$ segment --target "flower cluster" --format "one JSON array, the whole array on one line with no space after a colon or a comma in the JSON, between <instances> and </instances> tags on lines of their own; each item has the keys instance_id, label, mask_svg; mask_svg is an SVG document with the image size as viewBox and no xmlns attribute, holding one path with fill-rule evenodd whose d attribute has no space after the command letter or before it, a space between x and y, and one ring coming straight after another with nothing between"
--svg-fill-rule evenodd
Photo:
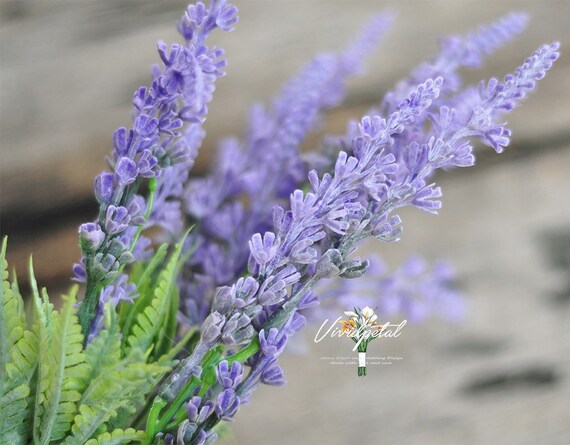
<instances>
[{"instance_id":1,"label":"flower cluster","mask_svg":"<svg viewBox=\"0 0 570 445\"><path fill-rule=\"evenodd\" d=\"M157 45L162 65L154 69L152 85L135 92L132 129L120 128L114 133L114 150L108 161L110 168L95 179L95 193L101 208L97 220L80 226L80 243L84 259L73 268L77 279L86 282L86 295L78 313L84 333L91 339L101 338L103 311L122 302L131 303L142 288L148 292L133 305L122 304L118 317L121 347L127 347L129 359L136 349L152 365L176 366L153 391L156 396L148 409L144 443L210 444L218 438L214 427L221 421L231 421L260 384L282 386L286 379L278 361L290 338L301 329L322 298L325 304L340 302L354 307L343 327L378 327L373 306L388 314L400 311L418 321L435 311L453 317L461 313L460 297L452 290L450 271L441 265L430 269L418 259L411 259L394 273L353 255L360 243L371 237L387 242L399 240L403 227L397 209L410 206L435 215L441 206L442 191L433 180L435 171L474 165L473 138L500 152L510 143L510 131L500 119L502 114L513 109L558 58L558 43L543 46L503 80L492 79L476 87L463 87L457 70L474 66L525 28L526 15L512 14L463 38L453 36L442 41L440 54L417 68L384 97L380 104L357 122L352 122L344 135L324 137L321 151L302 155L300 145L318 122L323 111L339 104L344 96L346 78L362 71L363 61L377 43L392 17L379 15L344 52L317 56L286 84L271 105L253 107L244 139L223 139L217 161L209 176L189 179L189 172L205 134L202 126L217 78L222 76L226 62L220 49L206 45L205 40L215 28L228 32L237 21L237 9L222 0L213 0L208 7L201 3L189 6L177 26L186 44ZM161 238L170 241L183 231L188 221L195 227L191 235L174 249L173 257L165 262L166 248L160 249L139 276L139 288L130 283L124 267L136 259L143 263L151 254L150 243L140 232L151 226L161 227ZM349 283L368 272L372 277L373 293ZM317 286L330 279L343 282L333 298ZM366 354L366 341L358 346L360 354ZM366 375L365 365L359 367L359 375ZM181 343L172 346L177 335ZM178 319L185 325L177 330Z\"/></svg>"},{"instance_id":2,"label":"flower cluster","mask_svg":"<svg viewBox=\"0 0 570 445\"><path fill-rule=\"evenodd\" d=\"M277 202L281 202L296 188L306 180L307 169L299 148L305 137L318 123L322 111L338 105L345 95L345 83L349 77L362 71L366 57L378 43L391 21L391 14L382 14L370 21L361 34L343 51L336 54L320 54L307 64L285 85L268 108L258 105L252 109L244 142L233 138L223 140L212 172L207 177L191 179L187 184L184 196L184 206L191 221L196 224L192 237L197 249L187 265L180 283L183 304L182 309L189 324L201 324L210 310L216 286L233 283L245 268L249 254L248 239L257 232L269 229L271 225L271 209Z\"/></svg>"},{"instance_id":3,"label":"flower cluster","mask_svg":"<svg viewBox=\"0 0 570 445\"><path fill-rule=\"evenodd\" d=\"M288 337L302 327L305 320L299 312L316 297L311 291L319 280L336 277L356 278L365 273L369 263L351 256L360 241L371 236L387 242L396 239L401 235L401 220L394 212L403 206L412 206L429 213L436 213L441 206L442 190L429 180L436 170L474 165L470 137L478 137L498 151L508 143L509 131L495 121L499 113L512 109L547 71L558 56L558 43L542 47L502 81L492 79L481 89L477 100L470 103L469 119L465 120L454 109L436 102L442 92L445 78L439 77L422 82L385 118L377 115L364 117L360 122L351 141L350 150L339 152L332 171L319 175L314 169L308 173L309 191L295 190L290 194L289 211L276 204L273 211L273 230L255 234L250 238L249 276L240 278L234 285L218 288L210 313L202 324L200 340L192 355L184 360L173 376L186 373L198 366L206 352L217 346L258 345L258 351L247 360L251 370L242 385L249 390L262 381L261 376L276 366L275 359ZM427 127L428 122L432 125L422 134L415 134L397 156L390 151L396 139L412 128ZM182 385L171 377L163 387L162 397L169 401ZM264 331L280 342L278 348L267 348Z\"/></svg>"},{"instance_id":4,"label":"flower cluster","mask_svg":"<svg viewBox=\"0 0 570 445\"><path fill-rule=\"evenodd\" d=\"M181 221L179 208L172 198L179 196L182 191L179 180L185 180L192 165L203 136L201 125L207 113L207 104L211 101L216 79L224 74L223 69L226 63L222 50L205 45L205 40L215 28L229 32L237 21L237 9L223 0L213 0L208 8L202 3L190 6L178 23L178 30L185 40L185 45L174 44L170 46L162 41L158 43L158 53L163 65L153 67L153 79L150 87L140 87L133 95L133 126L129 129L122 127L116 130L113 136L114 150L108 160L110 170L104 171L95 178L95 195L100 206L97 222L82 224L79 229L81 249L84 257L73 269L76 280L87 283L86 296L79 313L84 333L90 327L93 309L102 290L113 283L119 277L124 266L134 261L147 259L150 240L140 239L142 229L150 224L162 226L175 232L179 227L175 221ZM145 180L149 180L149 197L146 201L139 193ZM153 208L155 193L157 200ZM121 279L120 283L126 283L126 279Z\"/></svg>"}]
</instances>

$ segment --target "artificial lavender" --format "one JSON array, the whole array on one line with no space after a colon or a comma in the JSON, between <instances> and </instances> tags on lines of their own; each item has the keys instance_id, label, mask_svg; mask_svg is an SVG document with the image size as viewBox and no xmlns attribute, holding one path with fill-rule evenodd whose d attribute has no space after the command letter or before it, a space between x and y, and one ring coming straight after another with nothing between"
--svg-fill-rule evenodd
<instances>
[{"instance_id":1,"label":"artificial lavender","mask_svg":"<svg viewBox=\"0 0 570 445\"><path fill-rule=\"evenodd\" d=\"M459 118L454 109L444 105L432 108L435 100L440 96L445 80L442 76L422 82L387 117L367 116L362 119L351 142L351 156L344 151L339 152L333 172L320 175L315 171L309 172L310 191L295 190L291 195L289 211L277 205L273 213L273 231L252 236L250 244L249 276L241 278L232 286L218 288L211 312L201 327L201 338L191 356L185 359L163 386L159 396L164 400L171 400L207 353L220 345L232 346L246 345L242 350L228 357L228 361L247 360L250 370L235 392L238 398L222 396L224 407L231 407L232 416L241 395L248 399L251 391L265 375L263 380L281 382L282 371L274 367L276 358L282 350L287 338L304 325L304 317L299 314L307 297L315 298L310 291L319 280L337 277L356 278L365 273L369 264L351 256L360 240L373 236L384 241L396 240L401 234L401 219L393 213L400 207L410 206L435 214L440 207L441 189L428 180L436 170L474 165L470 139L476 137L500 153L510 141L510 131L497 121L501 114L514 108L546 73L558 56L558 43L541 47L518 68L501 82L495 79L480 85L478 100L471 104L468 119ZM398 158L389 151L395 138L411 126L418 126L423 122L433 125L422 138L417 137L403 148ZM201 431L208 432L223 416L218 411L203 423Z\"/></svg>"},{"instance_id":2,"label":"artificial lavender","mask_svg":"<svg viewBox=\"0 0 570 445\"><path fill-rule=\"evenodd\" d=\"M337 56L319 55L285 86L281 95L274 100L272 108L266 111L260 105L253 109L245 143L231 138L221 142L220 156L210 177L190 180L185 196L185 205L192 221L197 223L193 238L199 246L185 270L180 282L184 320L190 325L200 325L210 310L215 286L228 284L236 280L242 272L249 252L247 240L256 232L263 232L271 228L270 214L272 207L297 188L306 188L306 174L310 168L330 170L340 149L350 154L357 124L350 125L347 134L342 137L326 137L322 153L312 152L308 155L300 155L298 148L303 136L315 123L318 110L338 104L343 95L342 80L349 74L361 71L363 58L380 36L380 30L386 27L389 15L381 15L372 22L347 50ZM465 93L459 94L460 81L457 71L461 66L476 67L480 65L483 57L490 54L523 30L527 20L526 14L514 13L463 37L451 36L442 41L440 54L417 67L407 79L398 83L393 91L387 93L380 106L382 114L392 111L413 87L426 78L442 75L447 79L442 87L445 92L457 94L436 99L437 104L458 105ZM387 147L396 157L401 156L401 144L408 144L421 127L421 123L395 136L391 147ZM244 195L250 204L246 208L242 202Z\"/></svg>"},{"instance_id":3,"label":"artificial lavender","mask_svg":"<svg viewBox=\"0 0 570 445\"><path fill-rule=\"evenodd\" d=\"M204 178L194 178L189 181L185 192L184 205L191 222L196 224L191 238L198 247L195 254L191 257L180 281L183 312L189 325L200 325L208 314L216 286L233 283L245 269L249 252L247 240L256 232L269 229L271 225L270 211L275 203L281 202L297 187L306 180L307 170L299 149L306 135L318 124L321 112L339 104L345 95L345 83L349 77L362 71L364 60L382 37L391 20L390 14L382 14L372 20L348 48L337 54L319 54L285 85L269 107L255 106L251 112L245 141L232 138L221 141L219 156L212 173ZM244 199L250 204L244 206Z\"/></svg>"},{"instance_id":4,"label":"artificial lavender","mask_svg":"<svg viewBox=\"0 0 570 445\"><path fill-rule=\"evenodd\" d=\"M178 180L185 179L201 141L202 131L200 126L207 114L207 104L211 101L216 79L224 74L223 69L226 64L222 50L205 45L205 40L215 28L229 32L237 21L237 9L222 0L212 0L208 9L203 3L190 5L178 23L178 30L185 40L185 45L174 44L170 46L163 42L158 42L158 52L163 65L153 67L153 80L151 86L138 88L133 97L133 124L130 129L118 128L113 135L114 150L108 160L110 170L102 172L95 180L95 194L100 206L97 222L84 224L79 228L81 249L84 257L74 268L75 279L86 282L86 294L78 313L83 333L89 331L100 293L119 277L124 266L135 260L149 258L143 247L150 243L140 239L142 229L150 222L174 230L178 229L171 221L177 218L178 208L170 200L181 192ZM145 183L148 183L149 196L146 200L139 194ZM153 210L155 194L158 199Z\"/></svg>"}]
</instances>

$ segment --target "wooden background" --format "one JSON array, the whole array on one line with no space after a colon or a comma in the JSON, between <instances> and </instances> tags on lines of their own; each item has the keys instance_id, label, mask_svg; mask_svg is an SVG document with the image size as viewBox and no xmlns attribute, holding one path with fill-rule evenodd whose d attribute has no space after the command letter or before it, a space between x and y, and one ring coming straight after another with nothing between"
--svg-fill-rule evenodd
<instances>
[{"instance_id":1,"label":"wooden background","mask_svg":"<svg viewBox=\"0 0 570 445\"><path fill-rule=\"evenodd\" d=\"M471 303L467 322L452 327L436 322L408 330L400 341L385 345L388 351L405 357L403 364L371 369L367 382L357 381L354 370L320 363L320 355L347 354L348 345L307 343L310 353L284 359L290 385L285 389L262 389L251 407L245 408L228 443L275 444L337 444L355 440L394 443L570 443L568 409L570 358L567 327L570 320L570 223L568 174L570 165L570 60L565 49L570 47L570 1L331 1L239 1L241 21L233 34L215 34L214 41L228 51L228 76L220 81L206 126L209 134L195 172L204 172L218 137L241 132L250 104L268 99L283 81L318 51L337 49L351 37L372 13L390 6L399 16L382 46L371 57L367 75L351 82L350 94L344 106L328 114L322 130L341 132L348 117L358 117L408 70L435 53L438 35L460 33L515 9L527 11L532 17L527 32L487 61L486 68L465 74L470 83L491 75L502 76L520 64L541 42L562 41L562 58L524 106L508 117L514 133L512 147L503 156L481 151L479 167L468 171L456 171L442 178L445 193L443 214L436 218L406 211L406 236L398 245L370 245L396 264L409 252L420 250L430 258L446 256L455 264ZM76 226L96 215L91 181L103 167L115 127L129 123L129 104L133 90L148 81L149 66L156 61L155 42L176 39L173 26L185 3L171 0L0 0L0 148L1 232L10 236L9 259L21 270L33 250L39 281L57 290L67 286L71 262L77 260Z\"/></svg>"}]
</instances>

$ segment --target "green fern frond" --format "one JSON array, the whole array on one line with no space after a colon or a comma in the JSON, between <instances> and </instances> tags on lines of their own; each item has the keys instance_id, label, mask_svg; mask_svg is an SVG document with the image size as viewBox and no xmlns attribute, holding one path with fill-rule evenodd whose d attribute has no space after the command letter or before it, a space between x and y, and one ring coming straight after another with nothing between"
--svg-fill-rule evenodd
<instances>
[{"instance_id":1,"label":"green fern frond","mask_svg":"<svg viewBox=\"0 0 570 445\"><path fill-rule=\"evenodd\" d=\"M110 367L106 367L91 383L81 398L79 414L75 417L72 427L72 436L67 438L65 444L83 444L93 436L104 423L115 417L120 409L127 407L137 408L146 395L163 375L171 369L170 367L145 363L145 356L138 350L133 352L127 357Z\"/></svg>"},{"instance_id":2,"label":"green fern frond","mask_svg":"<svg viewBox=\"0 0 570 445\"><path fill-rule=\"evenodd\" d=\"M8 265L6 258L7 238L3 239L0 255L1 268L0 270L2 282L0 288L0 396L14 388L8 381L8 377L6 369L17 343L23 336L26 329L26 323L23 314L23 302L18 290L17 286L12 286L9 280Z\"/></svg>"},{"instance_id":3,"label":"green fern frond","mask_svg":"<svg viewBox=\"0 0 570 445\"><path fill-rule=\"evenodd\" d=\"M184 242L185 236L177 245L166 266L161 272L157 280L158 283L154 291L154 297L151 302L143 311L138 314L136 321L128 338L128 344L131 349L139 348L146 353L152 351L153 347L161 346L165 338L171 342L173 337L167 338L166 336L165 325L172 310L173 299L175 299L176 287L176 277L179 266L179 260ZM155 358L160 357L160 351L155 347Z\"/></svg>"},{"instance_id":4,"label":"green fern frond","mask_svg":"<svg viewBox=\"0 0 570 445\"><path fill-rule=\"evenodd\" d=\"M121 359L121 339L118 331L118 326L116 322L112 322L107 329L101 331L99 335L88 345L84 352L86 365L86 374L80 377L81 383L80 391L83 394L82 399L85 394L84 392L96 378L117 364Z\"/></svg>"},{"instance_id":5,"label":"green fern frond","mask_svg":"<svg viewBox=\"0 0 570 445\"><path fill-rule=\"evenodd\" d=\"M23 301L17 285L17 280L10 283L6 258L7 238L3 239L0 255L0 271L1 275L0 296L0 438L1 444L23 444L27 442L32 405L30 383L37 364L37 346L34 340L34 335L26 329L26 324L23 308Z\"/></svg>"},{"instance_id":6,"label":"green fern frond","mask_svg":"<svg viewBox=\"0 0 570 445\"><path fill-rule=\"evenodd\" d=\"M157 250L147 265L143 267L140 263L135 265L135 269L131 275L132 279L136 284L139 295L135 300L134 304L128 304L124 303L119 306L119 323L121 327L122 336L124 348L127 344L129 335L136 320L139 314L143 312L145 308L151 304L154 296L154 287L155 275L158 269L163 263L166 257L168 250L168 244L162 244Z\"/></svg>"},{"instance_id":7,"label":"green fern frond","mask_svg":"<svg viewBox=\"0 0 570 445\"><path fill-rule=\"evenodd\" d=\"M133 279L137 284L138 291L142 293L147 293L147 291L152 289L155 280L155 274L166 258L168 251L168 245L167 243L160 245L151 259L142 270L140 274L133 274Z\"/></svg>"},{"instance_id":8,"label":"green fern frond","mask_svg":"<svg viewBox=\"0 0 570 445\"><path fill-rule=\"evenodd\" d=\"M144 431L138 431L132 428L130 428L125 430L121 429L116 429L110 433L104 433L100 435L95 439L92 439L86 442L85 445L118 445L143 442L146 438L146 435Z\"/></svg>"},{"instance_id":9,"label":"green fern frond","mask_svg":"<svg viewBox=\"0 0 570 445\"><path fill-rule=\"evenodd\" d=\"M40 334L40 351L44 342L47 347L47 353L41 357L40 366L40 379L36 401L37 412L34 421L34 437L36 442L40 444L47 444L51 441L62 439L68 431L76 411L76 402L80 399L81 395L77 389L81 387L81 379L85 374L87 367L83 350L83 337L74 306L76 301L77 288L73 288L69 296L63 296L64 304L60 313L52 312L53 318L47 330L47 336ZM49 305L47 295L44 293L44 306Z\"/></svg>"},{"instance_id":10,"label":"green fern frond","mask_svg":"<svg viewBox=\"0 0 570 445\"><path fill-rule=\"evenodd\" d=\"M0 411L1 415L0 422L0 444L5 445L17 445L27 443L28 439L28 435L29 423L26 414L29 413L29 403L30 387L27 385L21 385L14 388L10 391L2 395L0 399Z\"/></svg>"}]
</instances>

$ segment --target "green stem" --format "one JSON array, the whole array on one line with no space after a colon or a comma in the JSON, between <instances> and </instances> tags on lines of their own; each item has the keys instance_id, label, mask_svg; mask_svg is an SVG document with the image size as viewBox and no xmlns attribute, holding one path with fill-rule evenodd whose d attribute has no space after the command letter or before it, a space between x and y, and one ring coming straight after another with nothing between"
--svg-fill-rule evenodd
<instances>
[{"instance_id":1,"label":"green stem","mask_svg":"<svg viewBox=\"0 0 570 445\"><path fill-rule=\"evenodd\" d=\"M170 421L196 389L200 385L201 381L196 376L192 376L189 382L187 383L169 406L164 415L159 417L160 411L165 407L167 402L158 396L153 403L153 405L149 413L147 424L147 437L143 445L150 445L153 441L157 433L163 431Z\"/></svg>"},{"instance_id":2,"label":"green stem","mask_svg":"<svg viewBox=\"0 0 570 445\"><path fill-rule=\"evenodd\" d=\"M91 281L88 280L86 289L85 296L77 312L78 318L83 336L84 345L86 345L92 320L95 314L96 308L101 287L97 286Z\"/></svg>"}]
</instances>

